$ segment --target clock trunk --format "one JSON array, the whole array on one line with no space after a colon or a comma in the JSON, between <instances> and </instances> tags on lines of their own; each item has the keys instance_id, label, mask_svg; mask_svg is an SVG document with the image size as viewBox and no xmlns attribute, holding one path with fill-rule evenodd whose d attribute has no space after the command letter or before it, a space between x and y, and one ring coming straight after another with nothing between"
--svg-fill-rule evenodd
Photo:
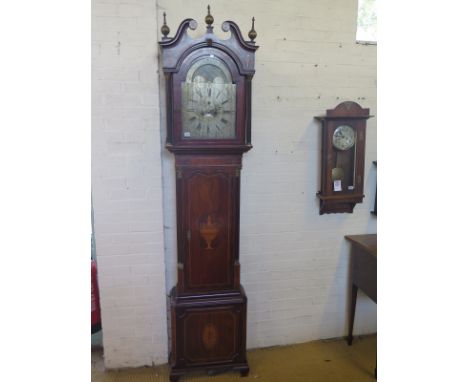
<instances>
[{"instance_id":1,"label":"clock trunk","mask_svg":"<svg viewBox=\"0 0 468 382\"><path fill-rule=\"evenodd\" d=\"M238 261L240 185L241 155L176 155L176 192L177 198L179 285L178 290L179 294L196 293L205 293L209 291L217 291L230 290L238 288Z\"/></svg>"}]
</instances>

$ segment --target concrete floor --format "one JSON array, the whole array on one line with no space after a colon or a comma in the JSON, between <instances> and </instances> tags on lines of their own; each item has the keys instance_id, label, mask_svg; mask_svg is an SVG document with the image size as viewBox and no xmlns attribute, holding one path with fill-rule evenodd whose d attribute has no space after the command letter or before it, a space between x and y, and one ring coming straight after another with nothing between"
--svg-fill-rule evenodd
<instances>
[{"instance_id":1,"label":"concrete floor","mask_svg":"<svg viewBox=\"0 0 468 382\"><path fill-rule=\"evenodd\" d=\"M374 381L374 368L376 364L376 356L377 338L375 334L370 336L356 336L352 346L347 346L345 339L315 341L296 345L258 349L248 351L248 360L250 367L250 375L242 379L238 373L228 372L214 376L209 376L205 373L191 374L180 378L179 382L229 382L233 381L242 382L256 381L273 382L370 382ZM105 371L101 352L92 352L92 382L157 382L168 381L169 369L168 365L121 370Z\"/></svg>"}]
</instances>

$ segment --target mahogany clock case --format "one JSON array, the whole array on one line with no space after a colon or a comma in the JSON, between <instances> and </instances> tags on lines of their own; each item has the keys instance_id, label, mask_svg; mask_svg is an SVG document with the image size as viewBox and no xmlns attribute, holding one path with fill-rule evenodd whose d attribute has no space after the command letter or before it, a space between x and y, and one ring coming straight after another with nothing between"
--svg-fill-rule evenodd
<instances>
[{"instance_id":1,"label":"mahogany clock case","mask_svg":"<svg viewBox=\"0 0 468 382\"><path fill-rule=\"evenodd\" d=\"M352 213L356 203L361 203L364 197L363 191L366 135L366 122L369 117L369 109L365 109L355 102L348 101L340 103L334 109L327 110L326 116L314 117L321 122L322 128L321 183L321 190L317 192L320 203L320 214L329 213ZM337 148L334 144L334 135L337 129L344 127L354 131L354 144L344 149ZM333 182L339 179L339 187Z\"/></svg>"},{"instance_id":2,"label":"mahogany clock case","mask_svg":"<svg viewBox=\"0 0 468 382\"><path fill-rule=\"evenodd\" d=\"M182 22L173 38L167 37L169 30L165 20L161 30L164 36L160 42L162 62L166 86L167 137L166 148L175 154L177 233L177 285L172 289L170 297L170 350L171 382L176 381L181 375L197 370L214 371L235 370L246 376L249 371L246 355L246 323L247 297L240 283L239 242L240 182L243 152L251 150L251 81L254 74L256 44L253 40L256 36L252 19L252 29L249 33L250 41L245 41L237 25L229 20L222 24L223 31L232 33L225 41L213 35L213 17L208 6L206 34L198 39L187 35L187 28L194 29L198 26L195 20L187 19Z\"/></svg>"}]
</instances>

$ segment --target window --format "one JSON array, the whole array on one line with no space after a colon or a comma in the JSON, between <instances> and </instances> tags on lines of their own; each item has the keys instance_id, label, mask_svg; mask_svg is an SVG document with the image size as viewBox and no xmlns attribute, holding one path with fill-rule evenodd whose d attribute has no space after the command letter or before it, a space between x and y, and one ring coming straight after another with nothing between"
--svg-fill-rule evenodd
<instances>
[{"instance_id":1,"label":"window","mask_svg":"<svg viewBox=\"0 0 468 382\"><path fill-rule=\"evenodd\" d=\"M359 42L364 42L377 43L377 27L376 0L358 0L358 8L357 31L356 40Z\"/></svg>"}]
</instances>

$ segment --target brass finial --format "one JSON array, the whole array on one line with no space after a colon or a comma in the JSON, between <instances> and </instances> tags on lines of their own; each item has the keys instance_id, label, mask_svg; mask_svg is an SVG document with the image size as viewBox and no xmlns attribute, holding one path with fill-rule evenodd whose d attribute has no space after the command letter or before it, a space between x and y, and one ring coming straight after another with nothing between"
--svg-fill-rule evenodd
<instances>
[{"instance_id":1,"label":"brass finial","mask_svg":"<svg viewBox=\"0 0 468 382\"><path fill-rule=\"evenodd\" d=\"M255 19L256 18L252 17L252 28L249 32L248 35L251 40L251 42L254 42L254 40L257 36L257 32L255 31L254 26Z\"/></svg>"},{"instance_id":2,"label":"brass finial","mask_svg":"<svg viewBox=\"0 0 468 382\"><path fill-rule=\"evenodd\" d=\"M207 8L208 9L208 13L206 17L205 16L205 21L209 28L210 26L211 28L211 24L213 24L214 20L213 16L210 13L210 5L208 5Z\"/></svg>"},{"instance_id":3,"label":"brass finial","mask_svg":"<svg viewBox=\"0 0 468 382\"><path fill-rule=\"evenodd\" d=\"M163 35L164 36L163 39L167 39L168 38L167 35L169 34L170 30L166 23L166 14L164 11L163 15L164 19L163 24L161 28L161 32Z\"/></svg>"}]
</instances>

